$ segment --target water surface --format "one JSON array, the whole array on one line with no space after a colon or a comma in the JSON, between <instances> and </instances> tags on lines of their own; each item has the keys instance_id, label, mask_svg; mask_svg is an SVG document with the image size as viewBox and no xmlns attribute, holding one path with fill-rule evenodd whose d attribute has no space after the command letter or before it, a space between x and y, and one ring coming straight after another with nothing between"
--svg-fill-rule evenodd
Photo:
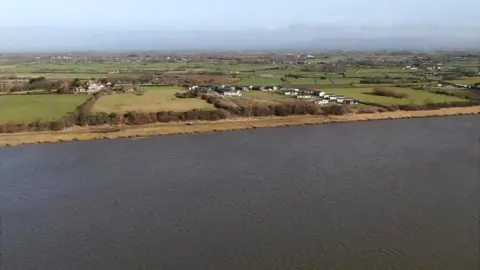
<instances>
[{"instance_id":1,"label":"water surface","mask_svg":"<svg viewBox=\"0 0 480 270\"><path fill-rule=\"evenodd\" d=\"M479 269L479 210L480 118L475 116L336 124L149 138L140 140L119 140L61 143L0 149L0 194L2 270L32 269L129 269L392 269Z\"/></svg>"}]
</instances>

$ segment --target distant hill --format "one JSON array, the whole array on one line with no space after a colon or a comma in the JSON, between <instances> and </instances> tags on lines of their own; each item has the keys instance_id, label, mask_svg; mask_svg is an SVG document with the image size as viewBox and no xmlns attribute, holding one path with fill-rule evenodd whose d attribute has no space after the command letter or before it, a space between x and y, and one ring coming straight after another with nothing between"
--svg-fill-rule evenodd
<instances>
[{"instance_id":1,"label":"distant hill","mask_svg":"<svg viewBox=\"0 0 480 270\"><path fill-rule=\"evenodd\" d=\"M411 25L404 26L324 26L295 25L287 28L271 30L261 29L246 31L186 31L176 32L160 30L124 30L120 29L112 30L59 28L36 28L32 27L16 28L0 28L0 34L2 38L0 45L0 51L7 52L42 51L60 51L113 50L117 51L130 50L277 50L373 50L388 49L433 50L475 50L480 49L480 27L468 27L454 26L444 27Z\"/></svg>"}]
</instances>

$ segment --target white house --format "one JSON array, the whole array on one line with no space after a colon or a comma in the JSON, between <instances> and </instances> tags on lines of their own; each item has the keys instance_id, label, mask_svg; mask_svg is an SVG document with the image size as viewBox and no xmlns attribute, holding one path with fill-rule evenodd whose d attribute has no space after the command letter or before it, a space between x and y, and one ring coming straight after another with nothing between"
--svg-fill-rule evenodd
<instances>
[{"instance_id":1,"label":"white house","mask_svg":"<svg viewBox=\"0 0 480 270\"><path fill-rule=\"evenodd\" d=\"M329 98L329 100L334 101L338 98L337 97L336 95L330 95Z\"/></svg>"},{"instance_id":2,"label":"white house","mask_svg":"<svg viewBox=\"0 0 480 270\"><path fill-rule=\"evenodd\" d=\"M224 91L222 94L226 96L242 96L242 94L240 90L235 90L237 91Z\"/></svg>"},{"instance_id":3,"label":"white house","mask_svg":"<svg viewBox=\"0 0 480 270\"><path fill-rule=\"evenodd\" d=\"M323 97L326 93L322 91L315 91L314 94L318 96Z\"/></svg>"},{"instance_id":4,"label":"white house","mask_svg":"<svg viewBox=\"0 0 480 270\"><path fill-rule=\"evenodd\" d=\"M343 97L337 97L336 102L339 103L344 103L345 98Z\"/></svg>"},{"instance_id":5,"label":"white house","mask_svg":"<svg viewBox=\"0 0 480 270\"><path fill-rule=\"evenodd\" d=\"M297 95L297 92L293 91L285 91L284 94L287 95Z\"/></svg>"},{"instance_id":6,"label":"white house","mask_svg":"<svg viewBox=\"0 0 480 270\"><path fill-rule=\"evenodd\" d=\"M83 87L78 87L76 88L75 88L74 92L77 93L84 93L88 91Z\"/></svg>"},{"instance_id":7,"label":"white house","mask_svg":"<svg viewBox=\"0 0 480 270\"><path fill-rule=\"evenodd\" d=\"M302 99L306 99L311 98L311 95L305 94L301 94L297 95L297 98Z\"/></svg>"},{"instance_id":8,"label":"white house","mask_svg":"<svg viewBox=\"0 0 480 270\"><path fill-rule=\"evenodd\" d=\"M315 104L322 105L328 104L330 101L325 99L321 100L317 100L316 99Z\"/></svg>"},{"instance_id":9,"label":"white house","mask_svg":"<svg viewBox=\"0 0 480 270\"><path fill-rule=\"evenodd\" d=\"M95 83L89 83L86 90L87 93L95 93L101 91L106 86L102 85L99 85Z\"/></svg>"},{"instance_id":10,"label":"white house","mask_svg":"<svg viewBox=\"0 0 480 270\"><path fill-rule=\"evenodd\" d=\"M276 86L265 86L264 89L266 89L268 91L277 91L278 89L278 87Z\"/></svg>"}]
</instances>

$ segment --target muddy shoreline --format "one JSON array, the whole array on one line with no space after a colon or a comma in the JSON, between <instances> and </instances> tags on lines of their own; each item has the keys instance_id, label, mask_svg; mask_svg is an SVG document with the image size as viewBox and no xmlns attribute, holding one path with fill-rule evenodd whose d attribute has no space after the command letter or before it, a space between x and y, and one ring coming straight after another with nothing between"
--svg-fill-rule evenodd
<instances>
[{"instance_id":1,"label":"muddy shoreline","mask_svg":"<svg viewBox=\"0 0 480 270\"><path fill-rule=\"evenodd\" d=\"M75 127L60 131L36 132L29 132L6 134L0 134L0 147L33 144L73 141L107 139L149 137L152 136L226 131L287 126L307 125L361 121L386 120L414 118L480 114L480 106L468 107L446 108L435 110L413 111L400 111L366 114L351 114L335 116L308 115L280 117L238 118L215 121L195 121L188 123L183 122L175 123L158 123L149 125L131 126L126 125L116 126Z\"/></svg>"}]
</instances>

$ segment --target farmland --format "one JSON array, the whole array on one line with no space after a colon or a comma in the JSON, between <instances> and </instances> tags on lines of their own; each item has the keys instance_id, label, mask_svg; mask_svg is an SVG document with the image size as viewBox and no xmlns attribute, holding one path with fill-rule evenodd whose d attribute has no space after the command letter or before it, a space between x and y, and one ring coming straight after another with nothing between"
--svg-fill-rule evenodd
<instances>
[{"instance_id":1,"label":"farmland","mask_svg":"<svg viewBox=\"0 0 480 270\"><path fill-rule=\"evenodd\" d=\"M475 84L480 83L480 76L476 76L478 77L462 77L455 80L449 80L448 82L452 83L461 84L471 85Z\"/></svg>"},{"instance_id":2,"label":"farmland","mask_svg":"<svg viewBox=\"0 0 480 270\"><path fill-rule=\"evenodd\" d=\"M0 97L0 124L11 123L29 123L35 121L51 121L56 120L69 113L74 112L77 106L83 103L88 97L87 95L5 95Z\"/></svg>"},{"instance_id":3,"label":"farmland","mask_svg":"<svg viewBox=\"0 0 480 270\"><path fill-rule=\"evenodd\" d=\"M97 113L157 112L161 111L184 112L194 109L209 110L207 114L222 107L216 104L217 108L198 97L179 98L174 95L193 85L276 86L280 88L319 89L326 92L357 99L361 102L385 105L420 105L435 103L465 102L478 99L478 92L453 86L442 86L442 82L446 82L471 85L480 82L480 53L469 53L467 57L462 53L399 53L336 52L304 54L300 53L261 53L257 52L229 53L181 53L140 52L136 53L69 53L12 55L0 54L0 122L26 123L37 120L48 121L57 119L71 112L90 96L81 94L63 95L73 93L86 93L89 85L101 85L107 94L96 99L90 112L95 117L102 115ZM280 92L246 91L239 97L227 97L238 106L249 106L256 103L274 105L297 100ZM372 89L379 86L391 88L396 92L405 93L407 98L397 98L373 95ZM312 101L318 97L306 99Z\"/></svg>"},{"instance_id":4,"label":"farmland","mask_svg":"<svg viewBox=\"0 0 480 270\"><path fill-rule=\"evenodd\" d=\"M342 89L325 89L326 92L339 95L343 95L348 97L357 99L363 101L361 102L375 103L387 105L406 105L410 104L421 105L428 103L442 103L447 102L466 101L462 98L436 94L425 91L409 89L405 88L393 88L395 92L405 93L408 97L402 99L390 97L378 96L372 94L372 88L346 88Z\"/></svg>"},{"instance_id":5,"label":"farmland","mask_svg":"<svg viewBox=\"0 0 480 270\"><path fill-rule=\"evenodd\" d=\"M117 94L104 96L97 101L92 110L93 113L99 112L112 113L123 113L131 111L142 112L153 112L166 111L181 112L196 109L203 109L205 110L214 109L213 105L209 104L205 101L200 99L183 99L175 97L175 93L183 91L181 88L175 87L148 87L142 95L137 95L133 93Z\"/></svg>"},{"instance_id":6,"label":"farmland","mask_svg":"<svg viewBox=\"0 0 480 270\"><path fill-rule=\"evenodd\" d=\"M270 105L279 104L283 102L290 101L294 100L293 97L287 96L277 93L273 92L253 91L248 91L250 92L246 92L243 96L239 97L232 97L231 99L237 104L243 106L247 106L253 103L262 103Z\"/></svg>"},{"instance_id":7,"label":"farmland","mask_svg":"<svg viewBox=\"0 0 480 270\"><path fill-rule=\"evenodd\" d=\"M463 98L467 97L468 98L476 100L480 100L480 91L476 90L456 89L451 89L449 90L443 90L443 91L451 94L458 97Z\"/></svg>"},{"instance_id":8,"label":"farmland","mask_svg":"<svg viewBox=\"0 0 480 270\"><path fill-rule=\"evenodd\" d=\"M244 85L279 85L282 83L281 78L280 76L265 77L257 76L248 76L236 81L236 83Z\"/></svg>"}]
</instances>

